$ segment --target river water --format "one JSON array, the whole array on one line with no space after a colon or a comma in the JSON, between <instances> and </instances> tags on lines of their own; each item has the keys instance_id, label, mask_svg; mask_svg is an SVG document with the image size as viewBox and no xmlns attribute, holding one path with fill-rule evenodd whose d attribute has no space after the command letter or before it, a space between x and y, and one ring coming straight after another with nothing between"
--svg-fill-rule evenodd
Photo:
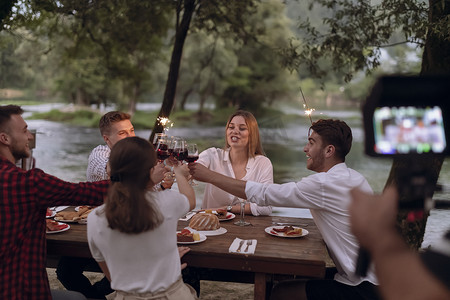
<instances>
[{"instance_id":1,"label":"river water","mask_svg":"<svg viewBox=\"0 0 450 300\"><path fill-rule=\"evenodd\" d=\"M23 116L31 129L36 129L36 147L33 151L37 167L64 180L74 182L85 181L88 155L95 146L104 143L98 129L67 125L60 123L42 120L27 120L27 116L33 111L41 111L61 107L61 103L51 105L29 106L22 107L27 111ZM303 152L303 148L307 139L307 132L310 124L309 119L305 118L302 111L298 110L299 120L294 124L285 124L281 118L275 118L258 120L261 128L261 135L266 153L273 163L275 182L280 183L298 180L313 173L305 168L306 158ZM343 111L320 111L326 117L345 120L352 129L354 138L352 149L346 160L347 165L363 174L368 180L375 192L380 192L383 188L390 170L392 160L368 157L364 154L363 145L364 134L361 124L359 111L345 110ZM221 147L223 142L224 127L206 128L179 128L175 126L170 129L170 135L181 136L187 139L204 145ZM427 224L423 247L427 247L436 241L450 225L450 213L445 210L432 210ZM274 214L301 217L311 217L308 210L287 208L274 208ZM450 161L446 159L438 181L443 184L450 185ZM204 185L200 183L195 188L199 207L203 193ZM151 130L137 130L136 135L147 139L151 135ZM436 193L434 198L445 199L450 199L450 194ZM145 109L159 109L159 105L153 105ZM291 109L289 113L296 113ZM154 124L152 119L149 123Z\"/></svg>"}]
</instances>

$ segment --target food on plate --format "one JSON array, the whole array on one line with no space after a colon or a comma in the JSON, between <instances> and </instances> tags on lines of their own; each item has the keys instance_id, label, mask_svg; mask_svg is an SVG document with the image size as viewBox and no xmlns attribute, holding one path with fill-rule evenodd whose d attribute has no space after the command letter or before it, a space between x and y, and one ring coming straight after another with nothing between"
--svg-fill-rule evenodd
<instances>
[{"instance_id":1,"label":"food on plate","mask_svg":"<svg viewBox=\"0 0 450 300\"><path fill-rule=\"evenodd\" d=\"M217 209L216 212L217 217L220 219L226 219L227 217L227 215L228 213L226 209Z\"/></svg>"},{"instance_id":2,"label":"food on plate","mask_svg":"<svg viewBox=\"0 0 450 300\"><path fill-rule=\"evenodd\" d=\"M217 216L211 213L205 213L199 213L193 216L188 226L196 230L203 231L207 231L216 230L220 228L220 225L219 220Z\"/></svg>"},{"instance_id":3,"label":"food on plate","mask_svg":"<svg viewBox=\"0 0 450 300\"><path fill-rule=\"evenodd\" d=\"M272 228L272 233L275 234L283 233L288 236L291 235L302 235L302 228L295 228L292 226L285 226L282 228L275 228L277 227Z\"/></svg>"},{"instance_id":4,"label":"food on plate","mask_svg":"<svg viewBox=\"0 0 450 300\"><path fill-rule=\"evenodd\" d=\"M55 217L55 220L71 220L69 221L76 220L78 217L79 219L79 215L78 212L74 211L60 211L59 213L58 211Z\"/></svg>"},{"instance_id":5,"label":"food on plate","mask_svg":"<svg viewBox=\"0 0 450 300\"><path fill-rule=\"evenodd\" d=\"M95 206L80 206L78 212L81 219L87 219L87 217L91 211L92 212L95 208Z\"/></svg>"},{"instance_id":6,"label":"food on plate","mask_svg":"<svg viewBox=\"0 0 450 300\"><path fill-rule=\"evenodd\" d=\"M177 233L177 242L191 242L198 241L200 240L200 236L198 232L192 232L188 229L183 229L181 232Z\"/></svg>"},{"instance_id":7,"label":"food on plate","mask_svg":"<svg viewBox=\"0 0 450 300\"><path fill-rule=\"evenodd\" d=\"M47 217L51 217L53 215L53 211L48 208L47 207L46 216Z\"/></svg>"},{"instance_id":8,"label":"food on plate","mask_svg":"<svg viewBox=\"0 0 450 300\"><path fill-rule=\"evenodd\" d=\"M58 222L53 220L47 219L46 222L46 230L49 231L56 231L64 229L68 227L68 225L66 224L61 224Z\"/></svg>"},{"instance_id":9,"label":"food on plate","mask_svg":"<svg viewBox=\"0 0 450 300\"><path fill-rule=\"evenodd\" d=\"M285 233L287 235L302 235L302 228L295 228L291 230L290 230Z\"/></svg>"},{"instance_id":10,"label":"food on plate","mask_svg":"<svg viewBox=\"0 0 450 300\"><path fill-rule=\"evenodd\" d=\"M62 211L57 213L55 217L55 220L64 221L76 221L84 219L87 219L88 214L95 208L88 206L80 206L78 211Z\"/></svg>"},{"instance_id":11,"label":"food on plate","mask_svg":"<svg viewBox=\"0 0 450 300\"><path fill-rule=\"evenodd\" d=\"M274 227L273 230L277 232L286 232L294 229L294 227L292 226L283 226L285 227L281 228Z\"/></svg>"},{"instance_id":12,"label":"food on plate","mask_svg":"<svg viewBox=\"0 0 450 300\"><path fill-rule=\"evenodd\" d=\"M205 209L205 211L203 212L211 214L214 212L210 209Z\"/></svg>"}]
</instances>

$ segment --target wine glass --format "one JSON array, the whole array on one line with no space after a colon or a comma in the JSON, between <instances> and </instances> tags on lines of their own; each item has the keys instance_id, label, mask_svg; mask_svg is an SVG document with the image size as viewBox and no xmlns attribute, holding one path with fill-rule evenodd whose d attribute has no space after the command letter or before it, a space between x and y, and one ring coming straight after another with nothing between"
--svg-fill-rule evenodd
<instances>
[{"instance_id":1,"label":"wine glass","mask_svg":"<svg viewBox=\"0 0 450 300\"><path fill-rule=\"evenodd\" d=\"M160 138L167 138L167 135L163 133L157 133L154 135L153 142L152 141L153 145L155 148L156 150L157 143Z\"/></svg>"},{"instance_id":2,"label":"wine glass","mask_svg":"<svg viewBox=\"0 0 450 300\"><path fill-rule=\"evenodd\" d=\"M187 152L186 141L180 138L181 139L175 139L174 144L172 145L174 145L172 154L174 158L181 162L187 157Z\"/></svg>"},{"instance_id":3,"label":"wine glass","mask_svg":"<svg viewBox=\"0 0 450 300\"><path fill-rule=\"evenodd\" d=\"M176 141L181 139L180 137L176 136L170 136L170 138L168 138L168 150L171 156L174 157L173 155L173 151L175 146L175 143ZM176 181L174 171L174 165L173 161L170 160L165 162L170 165L172 175L174 182Z\"/></svg>"},{"instance_id":4,"label":"wine glass","mask_svg":"<svg viewBox=\"0 0 450 300\"><path fill-rule=\"evenodd\" d=\"M242 199L239 199L240 203L240 220L234 223L235 225L242 226L247 226L252 224L246 221L245 221L244 217L245 213L244 208L245 210L245 205L246 201Z\"/></svg>"},{"instance_id":5,"label":"wine glass","mask_svg":"<svg viewBox=\"0 0 450 300\"><path fill-rule=\"evenodd\" d=\"M168 148L168 142L166 137L160 137L156 142L156 146L155 146L157 157L160 162L162 162L166 159L170 157L170 154Z\"/></svg>"},{"instance_id":6,"label":"wine glass","mask_svg":"<svg viewBox=\"0 0 450 300\"><path fill-rule=\"evenodd\" d=\"M187 155L185 159L188 163L192 163L198 160L199 156L197 144L187 144ZM195 179L191 178L190 183L191 186L195 186L199 185L193 180Z\"/></svg>"}]
</instances>

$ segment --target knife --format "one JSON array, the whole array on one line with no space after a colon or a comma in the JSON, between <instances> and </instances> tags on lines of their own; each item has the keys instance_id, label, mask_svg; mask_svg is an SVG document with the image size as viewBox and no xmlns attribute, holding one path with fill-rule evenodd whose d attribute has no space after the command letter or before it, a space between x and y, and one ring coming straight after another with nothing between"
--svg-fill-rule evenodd
<instances>
[{"instance_id":1,"label":"knife","mask_svg":"<svg viewBox=\"0 0 450 300\"><path fill-rule=\"evenodd\" d=\"M241 249L245 241L246 240L241 240L237 249L236 252L241 252Z\"/></svg>"},{"instance_id":2,"label":"knife","mask_svg":"<svg viewBox=\"0 0 450 300\"><path fill-rule=\"evenodd\" d=\"M290 226L307 227L308 225L309 224L299 223L289 223L277 222L273 222L271 223L276 225L283 226Z\"/></svg>"}]
</instances>

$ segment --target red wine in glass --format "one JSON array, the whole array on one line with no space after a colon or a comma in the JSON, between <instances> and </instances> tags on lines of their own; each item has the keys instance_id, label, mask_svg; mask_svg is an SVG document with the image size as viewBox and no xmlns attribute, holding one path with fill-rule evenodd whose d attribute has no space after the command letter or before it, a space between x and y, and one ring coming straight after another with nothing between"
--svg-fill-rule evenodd
<instances>
[{"instance_id":1,"label":"red wine in glass","mask_svg":"<svg viewBox=\"0 0 450 300\"><path fill-rule=\"evenodd\" d=\"M185 159L185 161L189 162L187 163L192 163L196 161L197 159L198 161L199 156L197 155L188 155Z\"/></svg>"},{"instance_id":2,"label":"red wine in glass","mask_svg":"<svg viewBox=\"0 0 450 300\"><path fill-rule=\"evenodd\" d=\"M173 155L178 161L182 161L186 159L187 155L187 150L185 149L175 148L173 151Z\"/></svg>"},{"instance_id":3,"label":"red wine in glass","mask_svg":"<svg viewBox=\"0 0 450 300\"><path fill-rule=\"evenodd\" d=\"M168 146L166 144L162 144L162 143L158 145L157 152L157 156L160 161L164 161L166 159L170 157L170 154L168 150Z\"/></svg>"}]
</instances>

